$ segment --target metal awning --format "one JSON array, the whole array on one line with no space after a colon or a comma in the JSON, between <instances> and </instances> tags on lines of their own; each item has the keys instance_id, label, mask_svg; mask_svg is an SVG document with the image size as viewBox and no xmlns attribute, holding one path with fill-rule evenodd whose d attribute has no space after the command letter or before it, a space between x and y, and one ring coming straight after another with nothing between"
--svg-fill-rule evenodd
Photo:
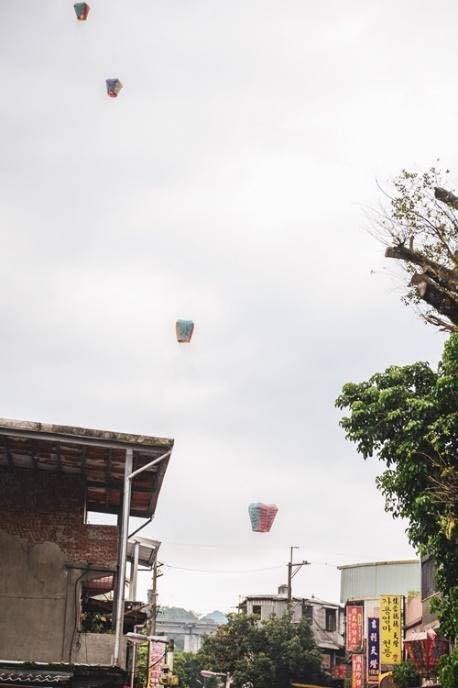
<instances>
[{"instance_id":1,"label":"metal awning","mask_svg":"<svg viewBox=\"0 0 458 688\"><path fill-rule=\"evenodd\" d=\"M132 561L134 556L134 546L136 541L139 545L139 557L138 564L147 568L152 568L156 559L161 542L137 536L132 537L134 538L129 539L127 547L127 559Z\"/></svg>"},{"instance_id":2,"label":"metal awning","mask_svg":"<svg viewBox=\"0 0 458 688\"><path fill-rule=\"evenodd\" d=\"M169 439L67 426L53 425L0 418L0 469L29 469L80 477L85 482L87 493L87 510L106 513L118 513L122 502L122 495L126 449L133 449L133 470L140 468L173 448L173 440ZM169 459L165 459L132 479L131 516L150 518L154 515L158 497Z\"/></svg>"}]
</instances>

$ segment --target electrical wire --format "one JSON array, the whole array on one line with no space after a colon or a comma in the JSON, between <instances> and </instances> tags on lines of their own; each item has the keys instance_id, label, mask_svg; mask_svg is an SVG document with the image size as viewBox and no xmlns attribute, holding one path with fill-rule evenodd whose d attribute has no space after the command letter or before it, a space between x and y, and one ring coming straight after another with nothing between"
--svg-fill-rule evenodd
<instances>
[{"instance_id":1,"label":"electrical wire","mask_svg":"<svg viewBox=\"0 0 458 688\"><path fill-rule=\"evenodd\" d=\"M284 568L284 564L268 567L254 569L238 570L217 570L201 569L182 567L170 564L163 562L164 566L171 569L186 571L191 572L207 573L212 574L216 573L223 574L246 574L279 569Z\"/></svg>"},{"instance_id":2,"label":"electrical wire","mask_svg":"<svg viewBox=\"0 0 458 688\"><path fill-rule=\"evenodd\" d=\"M161 544L166 545L181 547L203 548L212 549L229 549L241 551L251 551L254 549L250 545L244 546L228 544L200 543L192 543L167 540L162 539ZM351 556L353 557L357 557L363 560L380 560L380 554L374 554L353 552ZM328 553L320 553L325 556L332 555L330 556L344 557L348 560L348 553L342 552L326 552ZM272 551L283 551L288 548L281 545L277 546L273 545L267 545L264 549ZM299 548L307 551L308 547L305 545L299 545ZM317 562L316 563L328 564L328 562ZM338 566L332 563L331 566Z\"/></svg>"},{"instance_id":3,"label":"electrical wire","mask_svg":"<svg viewBox=\"0 0 458 688\"><path fill-rule=\"evenodd\" d=\"M281 564L268 567L239 570L232 570L204 569L178 566L176 565L163 562L164 566L171 569L183 571L213 574L245 574L261 572L281 569L285 568L285 564ZM338 568L338 565L333 563L316 561L311 561L310 564L315 565L325 566L333 568Z\"/></svg>"}]
</instances>

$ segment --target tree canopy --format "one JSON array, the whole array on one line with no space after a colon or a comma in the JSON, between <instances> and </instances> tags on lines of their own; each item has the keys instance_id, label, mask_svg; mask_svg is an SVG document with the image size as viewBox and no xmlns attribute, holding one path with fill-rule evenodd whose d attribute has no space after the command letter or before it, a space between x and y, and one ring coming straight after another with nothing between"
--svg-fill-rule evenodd
<instances>
[{"instance_id":1,"label":"tree canopy","mask_svg":"<svg viewBox=\"0 0 458 688\"><path fill-rule=\"evenodd\" d=\"M258 616L239 614L230 616L227 624L219 627L215 634L206 638L200 651L196 656L196 662L204 669L231 674L235 685L239 687L249 684L255 688L290 688L291 680L296 679L323 684L326 679L321 668L321 654L314 640L309 623L305 618L298 623L292 623L290 614L260 622ZM196 664L183 671L183 688L202 688L196 677Z\"/></svg>"},{"instance_id":2,"label":"tree canopy","mask_svg":"<svg viewBox=\"0 0 458 688\"><path fill-rule=\"evenodd\" d=\"M443 188L442 174L433 167L422 174L405 170L393 181L393 193L386 193L391 204L377 216L377 236L388 244L385 256L401 261L410 278L403 298L405 302L419 305L425 320L448 331L458 332L458 213L458 198L454 193Z\"/></svg>"},{"instance_id":3,"label":"tree canopy","mask_svg":"<svg viewBox=\"0 0 458 688\"><path fill-rule=\"evenodd\" d=\"M448 338L437 372L424 362L403 366L393 366L364 382L346 384L336 402L338 407L349 411L349 415L342 418L341 423L349 440L355 443L358 451L366 458L376 456L385 464L386 469L377 479L378 486L385 497L387 510L395 517L403 517L409 520L408 534L410 540L420 553L432 556L438 568L436 582L442 597L437 603L442 633L453 639L458 636L458 482L457 474L458 438L458 333Z\"/></svg>"}]
</instances>

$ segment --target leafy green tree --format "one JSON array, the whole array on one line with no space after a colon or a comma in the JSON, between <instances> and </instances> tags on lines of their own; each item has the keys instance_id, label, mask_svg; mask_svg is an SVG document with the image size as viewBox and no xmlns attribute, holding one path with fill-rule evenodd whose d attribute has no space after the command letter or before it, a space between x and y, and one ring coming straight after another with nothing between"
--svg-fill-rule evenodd
<instances>
[{"instance_id":1,"label":"leafy green tree","mask_svg":"<svg viewBox=\"0 0 458 688\"><path fill-rule=\"evenodd\" d=\"M257 615L231 615L227 624L219 627L215 634L206 638L198 655L202 668L220 672L230 672L236 686L250 685L254 688L289 688L292 679L323 683L326 679L321 668L321 654L315 643L309 623L305 618L299 623L292 623L290 613L280 617L274 617L261 623Z\"/></svg>"},{"instance_id":2,"label":"leafy green tree","mask_svg":"<svg viewBox=\"0 0 458 688\"><path fill-rule=\"evenodd\" d=\"M452 334L447 341L439 367L436 372L426 363L420 362L402 367L392 366L382 373L375 374L367 382L346 384L336 402L338 408L348 410L350 414L340 420L347 438L354 443L365 459L376 455L385 464L386 470L377 478L377 483L386 500L386 510L409 521L408 533L410 541L420 553L432 556L437 566L436 582L441 596L436 602L442 633L454 640L458 635L458 483L457 477L458 435L458 334Z\"/></svg>"},{"instance_id":3,"label":"leafy green tree","mask_svg":"<svg viewBox=\"0 0 458 688\"><path fill-rule=\"evenodd\" d=\"M442 187L441 172L434 167L421 174L404 170L393 182L392 193L385 192L391 204L375 215L376 228L374 232L387 246L385 256L401 262L410 279L403 297L404 302L419 306L425 320L448 331L458 332L458 214L458 196Z\"/></svg>"},{"instance_id":4,"label":"leafy green tree","mask_svg":"<svg viewBox=\"0 0 458 688\"><path fill-rule=\"evenodd\" d=\"M136 650L136 658L135 681L135 688L143 688L147 685L148 675L148 646L145 642L145 644L137 645Z\"/></svg>"},{"instance_id":5,"label":"leafy green tree","mask_svg":"<svg viewBox=\"0 0 458 688\"><path fill-rule=\"evenodd\" d=\"M439 677L441 688L457 688L458 684L458 649L455 649L451 656L441 658L439 669Z\"/></svg>"},{"instance_id":6,"label":"leafy green tree","mask_svg":"<svg viewBox=\"0 0 458 688\"><path fill-rule=\"evenodd\" d=\"M414 665L409 661L399 664L393 671L393 679L397 688L415 688L420 685L420 677Z\"/></svg>"},{"instance_id":7,"label":"leafy green tree","mask_svg":"<svg viewBox=\"0 0 458 688\"><path fill-rule=\"evenodd\" d=\"M174 674L178 675L180 688L203 688L203 680L200 674L200 672L202 665L200 658L194 654L186 652L176 652L174 659Z\"/></svg>"}]
</instances>

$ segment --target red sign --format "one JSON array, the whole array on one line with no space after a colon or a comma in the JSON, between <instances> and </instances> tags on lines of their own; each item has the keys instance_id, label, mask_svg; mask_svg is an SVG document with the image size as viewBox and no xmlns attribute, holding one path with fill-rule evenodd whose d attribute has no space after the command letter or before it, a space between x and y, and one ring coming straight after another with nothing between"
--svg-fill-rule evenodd
<instances>
[{"instance_id":1,"label":"red sign","mask_svg":"<svg viewBox=\"0 0 458 688\"><path fill-rule=\"evenodd\" d=\"M335 666L332 669L331 675L333 679L343 679L347 678L347 665L345 664L339 664Z\"/></svg>"},{"instance_id":2,"label":"red sign","mask_svg":"<svg viewBox=\"0 0 458 688\"><path fill-rule=\"evenodd\" d=\"M348 652L357 652L361 650L363 645L363 628L364 608L360 605L348 605L346 608L346 648Z\"/></svg>"},{"instance_id":3,"label":"red sign","mask_svg":"<svg viewBox=\"0 0 458 688\"><path fill-rule=\"evenodd\" d=\"M352 654L352 688L364 688L364 656L361 654Z\"/></svg>"},{"instance_id":4,"label":"red sign","mask_svg":"<svg viewBox=\"0 0 458 688\"><path fill-rule=\"evenodd\" d=\"M165 656L165 647L164 643L150 641L149 648L148 686L148 688L154 688L159 685L159 679L161 675L161 669Z\"/></svg>"},{"instance_id":5,"label":"red sign","mask_svg":"<svg viewBox=\"0 0 458 688\"><path fill-rule=\"evenodd\" d=\"M441 639L434 632L430 636L419 640L411 639L404 641L410 659L414 664L420 673L426 674L437 666L441 656L449 653L449 644L447 640Z\"/></svg>"}]
</instances>

